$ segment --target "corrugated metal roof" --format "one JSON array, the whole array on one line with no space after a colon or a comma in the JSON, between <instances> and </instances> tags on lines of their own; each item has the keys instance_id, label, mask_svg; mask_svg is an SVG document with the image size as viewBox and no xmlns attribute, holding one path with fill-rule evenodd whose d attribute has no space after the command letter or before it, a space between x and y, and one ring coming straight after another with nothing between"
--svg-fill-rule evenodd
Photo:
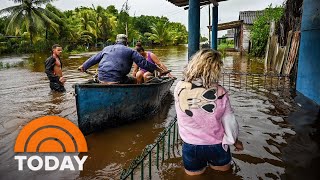
<instances>
[{"instance_id":1,"label":"corrugated metal roof","mask_svg":"<svg viewBox=\"0 0 320 180\"><path fill-rule=\"evenodd\" d=\"M166 0L177 6L181 7L188 6L189 4L189 0ZM213 1L211 0L200 0L200 5L204 5L209 4ZM228 0L217 0L217 2L226 1Z\"/></svg>"},{"instance_id":2,"label":"corrugated metal roof","mask_svg":"<svg viewBox=\"0 0 320 180\"><path fill-rule=\"evenodd\" d=\"M264 11L240 11L239 16L239 20L243 20L243 23L246 24L252 25L257 18L262 15L263 15Z\"/></svg>"}]
</instances>

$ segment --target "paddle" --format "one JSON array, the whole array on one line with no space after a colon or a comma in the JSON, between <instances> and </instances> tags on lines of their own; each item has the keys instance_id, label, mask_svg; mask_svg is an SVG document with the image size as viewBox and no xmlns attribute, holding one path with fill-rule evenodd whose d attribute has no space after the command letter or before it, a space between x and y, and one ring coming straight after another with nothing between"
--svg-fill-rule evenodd
<instances>
[{"instance_id":1,"label":"paddle","mask_svg":"<svg viewBox=\"0 0 320 180\"><path fill-rule=\"evenodd\" d=\"M171 72L172 72L172 70L168 70L166 71L165 71L161 73L160 72L160 76L163 76Z\"/></svg>"},{"instance_id":2,"label":"paddle","mask_svg":"<svg viewBox=\"0 0 320 180\"><path fill-rule=\"evenodd\" d=\"M91 72L87 70L85 71L83 71L82 66L81 66L77 68L78 71L87 73L87 74L95 76L97 74L92 72Z\"/></svg>"},{"instance_id":3,"label":"paddle","mask_svg":"<svg viewBox=\"0 0 320 180\"><path fill-rule=\"evenodd\" d=\"M79 72L84 72L90 75L92 75L92 80L88 80L89 83L99 83L98 76L98 74L96 73L91 72L87 70L85 71L82 70L81 65L77 70L81 71Z\"/></svg>"}]
</instances>

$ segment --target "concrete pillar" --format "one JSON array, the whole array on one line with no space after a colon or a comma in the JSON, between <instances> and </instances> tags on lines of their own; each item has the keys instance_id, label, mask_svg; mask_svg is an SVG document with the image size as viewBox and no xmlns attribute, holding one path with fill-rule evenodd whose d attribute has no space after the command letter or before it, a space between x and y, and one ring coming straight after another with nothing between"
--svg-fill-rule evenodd
<instances>
[{"instance_id":1,"label":"concrete pillar","mask_svg":"<svg viewBox=\"0 0 320 180\"><path fill-rule=\"evenodd\" d=\"M189 0L188 25L188 58L190 61L190 57L194 54L199 50L200 40L200 1L198 0Z\"/></svg>"},{"instance_id":2,"label":"concrete pillar","mask_svg":"<svg viewBox=\"0 0 320 180\"><path fill-rule=\"evenodd\" d=\"M218 43L217 41L218 25L218 5L214 5L212 9L212 33L211 48L217 50Z\"/></svg>"},{"instance_id":3,"label":"concrete pillar","mask_svg":"<svg viewBox=\"0 0 320 180\"><path fill-rule=\"evenodd\" d=\"M298 70L297 79L297 91L298 91L315 102L320 105L320 0L304 0L303 5L303 10L301 30L301 36L299 54Z\"/></svg>"}]
</instances>

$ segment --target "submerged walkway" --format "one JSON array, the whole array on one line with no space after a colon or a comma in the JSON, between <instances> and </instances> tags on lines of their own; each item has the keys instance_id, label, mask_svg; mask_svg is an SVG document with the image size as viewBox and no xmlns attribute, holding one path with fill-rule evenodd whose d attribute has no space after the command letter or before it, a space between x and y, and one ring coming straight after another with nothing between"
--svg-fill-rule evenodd
<instances>
[{"instance_id":1,"label":"submerged walkway","mask_svg":"<svg viewBox=\"0 0 320 180\"><path fill-rule=\"evenodd\" d=\"M229 89L231 102L240 127L240 135L239 139L243 142L245 150L241 152L234 152L232 146L233 162L232 160L233 167L232 171L224 173L214 171L208 168L204 174L198 177L192 177L188 176L184 173L181 155L181 146L182 142L178 135L178 131L176 123L174 119L165 132L158 137L159 142L147 147L146 150L153 148L149 155L146 151L132 163L131 168L136 167L132 175L129 175L130 167L128 172L128 178L140 179L142 177L156 179L246 179L300 179L306 177L309 179L316 179L320 176L315 168L316 159L320 158L319 142L320 128L312 126L318 117L317 107L309 103L307 109L302 109L292 98L289 90L282 86L285 81L278 77L274 77L272 86L272 79L268 79L263 77L253 76L235 75L229 76L228 74L223 77L225 87ZM310 132L317 132L318 134L310 134ZM137 161L143 159L143 164ZM122 177L125 177L125 170ZM263 84L266 79L267 84ZM269 87L273 87L272 91Z\"/></svg>"},{"instance_id":2,"label":"submerged walkway","mask_svg":"<svg viewBox=\"0 0 320 180\"><path fill-rule=\"evenodd\" d=\"M86 137L89 149L88 156L83 171L65 172L58 171L48 172L17 172L17 163L15 159L13 150L15 138L22 127L31 120L46 115L55 115L67 118L77 124L77 120L73 84L86 81L89 77L76 70L89 56L71 56L63 60L65 75L69 78L66 87L68 92L64 94L50 93L47 77L43 71L44 67L43 61L47 54L35 54L27 58L29 56L21 56L0 58L0 62L8 62L12 63L21 62L21 66L2 69L0 71L1 84L0 94L1 98L0 137L0 179L58 179L119 179L121 173L124 168L128 168L132 160L142 152L146 145L151 144L175 116L172 95L166 98L160 111L155 115L144 118L134 123L92 134ZM244 143L246 150L234 156L235 165L233 173L221 174L212 171L208 171L198 179L212 179L216 177L222 179L244 179L249 176L255 179L262 177L272 177L268 179L284 178L291 179L316 179L318 172L320 134L314 130L320 129L320 125L313 124L316 114L313 109L302 109L285 94L281 95L281 87L274 86L278 90L272 92L252 90L252 77L248 75L247 80L248 89L245 89L245 78L241 79L241 88L240 92L240 77L236 76L229 79L239 79L235 86L230 87L231 100L241 127L241 139ZM170 145L170 159L166 151L164 161L162 161L162 154L159 154L159 171L156 167L156 158L152 155L152 179L187 179L183 172L180 148L175 141L176 148L174 152L171 140ZM176 46L151 49L173 71L173 75L181 79L181 71L185 65L187 56L186 46ZM227 56L224 60L224 68L226 72L248 72L259 73L263 72L263 63L238 56ZM258 86L262 90L264 77L253 78L253 86ZM144 162L144 178L148 178L148 156ZM135 179L140 179L140 165L135 174ZM229 76L224 76L225 86L228 86ZM277 84L277 76L272 79L273 86ZM167 135L165 151L168 149ZM171 138L173 138L173 131L171 131Z\"/></svg>"}]
</instances>

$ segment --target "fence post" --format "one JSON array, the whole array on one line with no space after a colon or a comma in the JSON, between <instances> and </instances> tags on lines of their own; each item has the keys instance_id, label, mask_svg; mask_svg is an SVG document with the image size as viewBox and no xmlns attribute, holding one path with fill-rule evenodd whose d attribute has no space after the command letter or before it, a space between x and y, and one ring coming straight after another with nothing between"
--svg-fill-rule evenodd
<instances>
[{"instance_id":1,"label":"fence post","mask_svg":"<svg viewBox=\"0 0 320 180\"><path fill-rule=\"evenodd\" d=\"M168 158L170 158L170 140L171 128L169 128L168 135Z\"/></svg>"},{"instance_id":2,"label":"fence post","mask_svg":"<svg viewBox=\"0 0 320 180\"><path fill-rule=\"evenodd\" d=\"M149 179L152 179L151 167L152 163L151 159L152 149L151 152L149 154Z\"/></svg>"},{"instance_id":3,"label":"fence post","mask_svg":"<svg viewBox=\"0 0 320 180\"><path fill-rule=\"evenodd\" d=\"M144 178L144 159L142 159L141 166L141 180L145 179Z\"/></svg>"},{"instance_id":4,"label":"fence post","mask_svg":"<svg viewBox=\"0 0 320 180\"><path fill-rule=\"evenodd\" d=\"M156 156L156 161L157 169L159 169L159 143L157 143Z\"/></svg>"}]
</instances>

